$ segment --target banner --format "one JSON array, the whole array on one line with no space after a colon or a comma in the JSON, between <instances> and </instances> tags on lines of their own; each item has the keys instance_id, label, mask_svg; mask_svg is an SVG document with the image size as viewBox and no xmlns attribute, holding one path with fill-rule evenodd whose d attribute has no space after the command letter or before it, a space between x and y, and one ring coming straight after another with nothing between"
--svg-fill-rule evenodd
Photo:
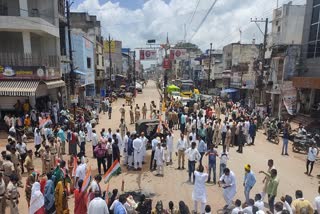
<instances>
[{"instance_id":1,"label":"banner","mask_svg":"<svg viewBox=\"0 0 320 214\"><path fill-rule=\"evenodd\" d=\"M114 41L110 41L110 47L111 51L110 51L111 53L115 53L116 46L116 42ZM105 53L109 53L109 42L107 39L105 42L104 40L104 51Z\"/></svg>"},{"instance_id":2,"label":"banner","mask_svg":"<svg viewBox=\"0 0 320 214\"><path fill-rule=\"evenodd\" d=\"M284 104L286 108L288 113L291 115L295 115L296 114L297 100L297 93L296 89L293 85L293 82L291 81L284 81L281 88L282 98Z\"/></svg>"},{"instance_id":3,"label":"banner","mask_svg":"<svg viewBox=\"0 0 320 214\"><path fill-rule=\"evenodd\" d=\"M170 52L170 58L171 60L178 59L178 60L182 59L186 59L187 57L187 53L186 49L171 49Z\"/></svg>"},{"instance_id":4,"label":"banner","mask_svg":"<svg viewBox=\"0 0 320 214\"><path fill-rule=\"evenodd\" d=\"M163 62L163 68L166 69L170 69L171 68L171 64L170 59L164 59Z\"/></svg>"},{"instance_id":5,"label":"banner","mask_svg":"<svg viewBox=\"0 0 320 214\"><path fill-rule=\"evenodd\" d=\"M25 79L29 80L31 79L35 80L37 79L50 80L57 79L61 78L60 73L57 69L52 68L48 68L44 66L10 66L0 65L0 79L13 79L11 80L18 79L18 80Z\"/></svg>"},{"instance_id":6,"label":"banner","mask_svg":"<svg viewBox=\"0 0 320 214\"><path fill-rule=\"evenodd\" d=\"M140 60L157 60L157 50L140 50Z\"/></svg>"}]
</instances>

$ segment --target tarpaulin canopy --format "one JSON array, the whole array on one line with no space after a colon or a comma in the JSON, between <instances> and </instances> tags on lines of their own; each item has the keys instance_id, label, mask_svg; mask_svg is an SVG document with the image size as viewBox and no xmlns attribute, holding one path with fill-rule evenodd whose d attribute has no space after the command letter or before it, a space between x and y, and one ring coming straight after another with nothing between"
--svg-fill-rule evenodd
<instances>
[{"instance_id":1,"label":"tarpaulin canopy","mask_svg":"<svg viewBox=\"0 0 320 214\"><path fill-rule=\"evenodd\" d=\"M167 90L169 93L174 91L178 91L181 89L177 86L172 84L172 85L167 86Z\"/></svg>"},{"instance_id":2,"label":"tarpaulin canopy","mask_svg":"<svg viewBox=\"0 0 320 214\"><path fill-rule=\"evenodd\" d=\"M238 91L238 89L228 88L229 89L225 89L220 92L222 93L234 93Z\"/></svg>"}]
</instances>

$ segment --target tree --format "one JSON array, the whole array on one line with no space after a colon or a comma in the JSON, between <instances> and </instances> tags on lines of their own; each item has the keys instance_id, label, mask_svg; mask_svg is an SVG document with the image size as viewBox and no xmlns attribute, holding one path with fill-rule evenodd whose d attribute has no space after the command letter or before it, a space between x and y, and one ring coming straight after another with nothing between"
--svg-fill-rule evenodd
<instances>
[{"instance_id":1,"label":"tree","mask_svg":"<svg viewBox=\"0 0 320 214\"><path fill-rule=\"evenodd\" d=\"M177 43L174 47L174 48L178 48L185 49L189 52L201 52L200 48L195 44L188 42L181 42Z\"/></svg>"}]
</instances>

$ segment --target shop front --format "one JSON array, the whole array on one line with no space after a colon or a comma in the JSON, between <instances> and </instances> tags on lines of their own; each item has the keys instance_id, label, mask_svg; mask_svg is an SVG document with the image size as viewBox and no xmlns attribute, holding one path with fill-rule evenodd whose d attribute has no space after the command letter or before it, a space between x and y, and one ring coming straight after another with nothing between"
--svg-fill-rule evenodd
<instances>
[{"instance_id":1,"label":"shop front","mask_svg":"<svg viewBox=\"0 0 320 214\"><path fill-rule=\"evenodd\" d=\"M298 90L297 97L298 113L319 115L320 99L320 78L318 77L294 77L293 80L293 84L297 89Z\"/></svg>"}]
</instances>

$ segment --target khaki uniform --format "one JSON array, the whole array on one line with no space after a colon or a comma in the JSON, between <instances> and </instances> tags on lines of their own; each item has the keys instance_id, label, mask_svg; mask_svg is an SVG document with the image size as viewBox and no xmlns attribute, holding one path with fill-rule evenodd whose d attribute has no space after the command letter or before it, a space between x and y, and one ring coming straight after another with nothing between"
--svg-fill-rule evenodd
<instances>
[{"instance_id":1,"label":"khaki uniform","mask_svg":"<svg viewBox=\"0 0 320 214\"><path fill-rule=\"evenodd\" d=\"M140 119L140 111L137 107L135 110L135 121L141 120Z\"/></svg>"},{"instance_id":2,"label":"khaki uniform","mask_svg":"<svg viewBox=\"0 0 320 214\"><path fill-rule=\"evenodd\" d=\"M134 122L134 114L133 110L130 110L130 124L133 124Z\"/></svg>"},{"instance_id":3,"label":"khaki uniform","mask_svg":"<svg viewBox=\"0 0 320 214\"><path fill-rule=\"evenodd\" d=\"M144 105L142 108L143 119L146 119L147 109L146 105L145 107Z\"/></svg>"},{"instance_id":4,"label":"khaki uniform","mask_svg":"<svg viewBox=\"0 0 320 214\"><path fill-rule=\"evenodd\" d=\"M125 123L120 123L119 127L120 131L120 134L122 138L123 139L126 133L127 127Z\"/></svg>"},{"instance_id":5,"label":"khaki uniform","mask_svg":"<svg viewBox=\"0 0 320 214\"><path fill-rule=\"evenodd\" d=\"M51 156L50 152L45 151L42 156L42 162L43 160L42 166L42 170L43 174L46 174L51 171Z\"/></svg>"},{"instance_id":6,"label":"khaki uniform","mask_svg":"<svg viewBox=\"0 0 320 214\"><path fill-rule=\"evenodd\" d=\"M30 156L28 155L25 160L24 165L26 167L28 174L32 173L34 170L34 166L32 158L28 157Z\"/></svg>"},{"instance_id":7,"label":"khaki uniform","mask_svg":"<svg viewBox=\"0 0 320 214\"><path fill-rule=\"evenodd\" d=\"M14 174L14 164L10 161L5 160L3 163L3 171L4 169L3 174L3 179L6 185L7 186L10 180L10 176Z\"/></svg>"},{"instance_id":8,"label":"khaki uniform","mask_svg":"<svg viewBox=\"0 0 320 214\"><path fill-rule=\"evenodd\" d=\"M51 166L51 167L55 167L56 163L55 164L56 160L57 148L56 144L52 144L54 145L50 145L51 163L50 162Z\"/></svg>"},{"instance_id":9,"label":"khaki uniform","mask_svg":"<svg viewBox=\"0 0 320 214\"><path fill-rule=\"evenodd\" d=\"M125 120L125 110L122 106L120 109L121 116L122 117L120 118Z\"/></svg>"},{"instance_id":10,"label":"khaki uniform","mask_svg":"<svg viewBox=\"0 0 320 214\"><path fill-rule=\"evenodd\" d=\"M5 213L6 205L6 200L5 195L6 187L5 183L3 179L1 179L0 182L0 213Z\"/></svg>"},{"instance_id":11,"label":"khaki uniform","mask_svg":"<svg viewBox=\"0 0 320 214\"><path fill-rule=\"evenodd\" d=\"M17 185L12 183L11 181L10 181L7 187L7 193L6 191L7 197L7 202L10 208L10 213L13 214L19 214L18 205L19 191L18 193Z\"/></svg>"},{"instance_id":12,"label":"khaki uniform","mask_svg":"<svg viewBox=\"0 0 320 214\"><path fill-rule=\"evenodd\" d=\"M11 154L11 158L12 162L14 165L14 169L15 173L17 176L19 180L18 182L20 186L22 184L21 180L22 180L21 174L21 170L20 166L21 158L20 154L17 150L15 154Z\"/></svg>"}]
</instances>

